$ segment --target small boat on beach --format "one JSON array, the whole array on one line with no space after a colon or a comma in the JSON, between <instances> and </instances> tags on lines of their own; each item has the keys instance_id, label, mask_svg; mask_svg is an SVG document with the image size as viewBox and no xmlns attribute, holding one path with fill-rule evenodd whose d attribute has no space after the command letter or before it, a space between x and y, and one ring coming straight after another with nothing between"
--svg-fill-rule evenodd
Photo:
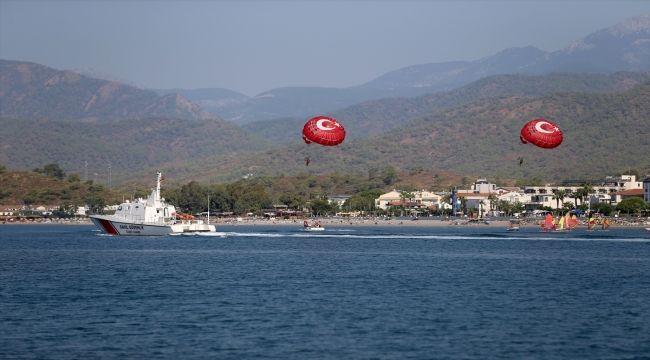
<instances>
[{"instance_id":1,"label":"small boat on beach","mask_svg":"<svg viewBox=\"0 0 650 360\"><path fill-rule=\"evenodd\" d=\"M324 231L325 229L322 225L320 221L314 221L312 225L309 224L307 220L305 220L303 224L303 230L308 231Z\"/></svg>"},{"instance_id":2,"label":"small boat on beach","mask_svg":"<svg viewBox=\"0 0 650 360\"><path fill-rule=\"evenodd\" d=\"M127 201L119 205L114 215L89 215L91 221L104 233L110 235L139 236L158 236L197 232L216 232L215 225L204 224L202 220L195 219L192 215L178 213L174 206L166 203L164 198L160 197L161 180L165 180L158 171L156 185L148 199L137 199L133 202Z\"/></svg>"}]
</instances>

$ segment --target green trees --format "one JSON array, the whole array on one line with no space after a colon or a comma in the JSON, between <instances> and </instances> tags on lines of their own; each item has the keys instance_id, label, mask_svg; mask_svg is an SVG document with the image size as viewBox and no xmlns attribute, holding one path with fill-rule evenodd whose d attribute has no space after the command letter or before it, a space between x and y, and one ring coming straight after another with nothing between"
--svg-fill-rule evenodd
<instances>
[{"instance_id":1,"label":"green trees","mask_svg":"<svg viewBox=\"0 0 650 360\"><path fill-rule=\"evenodd\" d=\"M53 211L53 215L56 215L60 217L67 217L74 216L77 210L77 206L73 205L66 201L61 206L60 204L59 208Z\"/></svg>"},{"instance_id":2,"label":"green trees","mask_svg":"<svg viewBox=\"0 0 650 360\"><path fill-rule=\"evenodd\" d=\"M54 163L49 164L45 165L43 169L37 168L32 169L35 173L39 173L51 178L62 180L66 177L66 173L60 168L58 164Z\"/></svg>"},{"instance_id":3,"label":"green trees","mask_svg":"<svg viewBox=\"0 0 650 360\"><path fill-rule=\"evenodd\" d=\"M75 183L79 183L80 181L80 176L76 173L72 173L68 175L67 180L68 182Z\"/></svg>"},{"instance_id":4,"label":"green trees","mask_svg":"<svg viewBox=\"0 0 650 360\"><path fill-rule=\"evenodd\" d=\"M625 199L621 201L616 205L615 210L625 213L629 215L634 214L641 215L641 210L645 210L649 207L642 198L636 197Z\"/></svg>"},{"instance_id":5,"label":"green trees","mask_svg":"<svg viewBox=\"0 0 650 360\"><path fill-rule=\"evenodd\" d=\"M491 193L488 195L488 199L490 206L490 211L493 211L498 200L497 195L493 193Z\"/></svg>"},{"instance_id":6,"label":"green trees","mask_svg":"<svg viewBox=\"0 0 650 360\"><path fill-rule=\"evenodd\" d=\"M591 210L598 213L601 213L607 216L611 214L613 212L614 208L611 204L598 202L599 203L595 203L591 206Z\"/></svg>"},{"instance_id":7,"label":"green trees","mask_svg":"<svg viewBox=\"0 0 650 360\"><path fill-rule=\"evenodd\" d=\"M346 210L349 207L353 211L371 211L374 207L375 202L378 197L382 195L383 191L376 189L364 191L350 197L347 201L345 206Z\"/></svg>"},{"instance_id":8,"label":"green trees","mask_svg":"<svg viewBox=\"0 0 650 360\"><path fill-rule=\"evenodd\" d=\"M247 183L239 181L234 183L226 184L209 185L205 186L198 183L194 181L184 185L179 189L165 189L161 195L170 203L177 207L180 211L194 213L208 211L208 195L210 200L209 208L211 212L233 212L238 215L257 211L262 209L271 207L273 202L264 185L255 182ZM280 197L281 202L300 206L302 198L295 194L287 194Z\"/></svg>"},{"instance_id":9,"label":"green trees","mask_svg":"<svg viewBox=\"0 0 650 360\"><path fill-rule=\"evenodd\" d=\"M205 211L207 208L207 193L205 188L195 181L191 181L191 182L182 186L180 190L180 195L177 206L181 211L186 211L192 213Z\"/></svg>"},{"instance_id":10,"label":"green trees","mask_svg":"<svg viewBox=\"0 0 650 360\"><path fill-rule=\"evenodd\" d=\"M297 194L293 193L287 193L279 196L279 200L282 204L286 205L290 208L293 209L297 209L301 208L304 204L305 203L301 196Z\"/></svg>"},{"instance_id":11,"label":"green trees","mask_svg":"<svg viewBox=\"0 0 650 360\"><path fill-rule=\"evenodd\" d=\"M582 188L582 192L581 193L583 197L582 200L583 204L585 199L586 199L588 203L588 206L590 206L589 198L591 194L592 194L595 192L593 187L591 184L587 183L585 183Z\"/></svg>"},{"instance_id":12,"label":"green trees","mask_svg":"<svg viewBox=\"0 0 650 360\"><path fill-rule=\"evenodd\" d=\"M556 208L560 208L559 203L559 202L563 202L563 201L567 196L568 194L566 190L558 190L554 193L553 198L555 201L556 199Z\"/></svg>"},{"instance_id":13,"label":"green trees","mask_svg":"<svg viewBox=\"0 0 650 360\"><path fill-rule=\"evenodd\" d=\"M392 165L385 168L381 171L381 178L385 185L391 185L395 182L397 181L398 174L396 169Z\"/></svg>"},{"instance_id":14,"label":"green trees","mask_svg":"<svg viewBox=\"0 0 650 360\"><path fill-rule=\"evenodd\" d=\"M89 191L83 198L84 202L85 202L89 209L89 214L102 214L104 208L107 204L105 200L107 196L108 188L102 184L97 184L89 186Z\"/></svg>"},{"instance_id":15,"label":"green trees","mask_svg":"<svg viewBox=\"0 0 650 360\"><path fill-rule=\"evenodd\" d=\"M587 195L586 190L581 188L582 189L577 189L577 190L571 193L571 197L574 199L575 205L574 207L577 208L578 206L578 199L580 199L582 204L583 201L584 203L584 197Z\"/></svg>"}]
</instances>

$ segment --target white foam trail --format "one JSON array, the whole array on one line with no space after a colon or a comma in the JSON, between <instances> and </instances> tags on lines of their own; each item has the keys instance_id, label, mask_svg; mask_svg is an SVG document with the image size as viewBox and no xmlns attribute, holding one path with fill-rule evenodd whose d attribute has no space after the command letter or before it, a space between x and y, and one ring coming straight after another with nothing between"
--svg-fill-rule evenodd
<instances>
[{"instance_id":1,"label":"white foam trail","mask_svg":"<svg viewBox=\"0 0 650 360\"><path fill-rule=\"evenodd\" d=\"M471 235L446 235L442 234L430 235L413 235L381 234L373 235L341 234L307 233L303 232L295 233L251 233L229 232L218 232L216 233L206 233L184 234L185 235L216 237L268 238L287 238L324 239L328 238L339 239L361 239L363 240L384 239L388 240L393 239L398 240L402 239L441 240L499 240L510 241L514 240L519 241L598 241L631 242L650 242L650 239L644 238L615 239L611 238L596 238L559 237L549 236L538 237L532 236L528 237L520 236L486 236L481 234Z\"/></svg>"}]
</instances>

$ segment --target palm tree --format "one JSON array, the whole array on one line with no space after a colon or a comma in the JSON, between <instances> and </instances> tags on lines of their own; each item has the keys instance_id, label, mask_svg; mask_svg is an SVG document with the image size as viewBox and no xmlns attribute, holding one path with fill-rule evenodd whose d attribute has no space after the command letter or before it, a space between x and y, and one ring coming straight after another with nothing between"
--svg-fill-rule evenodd
<instances>
[{"instance_id":1,"label":"palm tree","mask_svg":"<svg viewBox=\"0 0 650 360\"><path fill-rule=\"evenodd\" d=\"M556 200L556 208L560 209L559 202L563 202L563 199L567 197L568 194L566 190L557 190L552 198Z\"/></svg>"},{"instance_id":2,"label":"palm tree","mask_svg":"<svg viewBox=\"0 0 650 360\"><path fill-rule=\"evenodd\" d=\"M585 197L588 201L588 212L590 212L590 206L589 195L595 193L595 191L592 185L588 183L584 183L583 186L582 190L584 190L584 195L583 200Z\"/></svg>"},{"instance_id":3,"label":"palm tree","mask_svg":"<svg viewBox=\"0 0 650 360\"><path fill-rule=\"evenodd\" d=\"M510 202L506 200L500 200L499 203L499 208L504 211L506 216L508 216L510 209Z\"/></svg>"},{"instance_id":4,"label":"palm tree","mask_svg":"<svg viewBox=\"0 0 650 360\"><path fill-rule=\"evenodd\" d=\"M482 217L483 212L482 208L485 204L484 200L480 200L479 203L479 217Z\"/></svg>"},{"instance_id":5,"label":"palm tree","mask_svg":"<svg viewBox=\"0 0 650 360\"><path fill-rule=\"evenodd\" d=\"M441 197L440 202L441 200L441 207L443 212L446 212L446 210L442 204L450 204L451 199L451 195L449 194L445 194Z\"/></svg>"},{"instance_id":6,"label":"palm tree","mask_svg":"<svg viewBox=\"0 0 650 360\"><path fill-rule=\"evenodd\" d=\"M488 195L488 199L490 203L490 210L493 211L498 199L496 195L497 194L491 193Z\"/></svg>"},{"instance_id":7,"label":"palm tree","mask_svg":"<svg viewBox=\"0 0 650 360\"><path fill-rule=\"evenodd\" d=\"M572 192L571 196L574 200L575 206L575 208L578 208L577 200L580 199L582 203L584 189L580 188L582 189L577 189L576 191Z\"/></svg>"}]
</instances>

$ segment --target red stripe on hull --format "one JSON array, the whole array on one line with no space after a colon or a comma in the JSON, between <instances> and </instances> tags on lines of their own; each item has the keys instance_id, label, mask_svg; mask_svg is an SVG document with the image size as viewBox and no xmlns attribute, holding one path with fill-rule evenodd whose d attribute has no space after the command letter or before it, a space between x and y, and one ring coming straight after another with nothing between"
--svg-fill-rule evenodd
<instances>
[{"instance_id":1,"label":"red stripe on hull","mask_svg":"<svg viewBox=\"0 0 650 360\"><path fill-rule=\"evenodd\" d=\"M102 226L106 232L112 235L120 235L119 233L108 220L102 219L97 218L98 221Z\"/></svg>"}]
</instances>

